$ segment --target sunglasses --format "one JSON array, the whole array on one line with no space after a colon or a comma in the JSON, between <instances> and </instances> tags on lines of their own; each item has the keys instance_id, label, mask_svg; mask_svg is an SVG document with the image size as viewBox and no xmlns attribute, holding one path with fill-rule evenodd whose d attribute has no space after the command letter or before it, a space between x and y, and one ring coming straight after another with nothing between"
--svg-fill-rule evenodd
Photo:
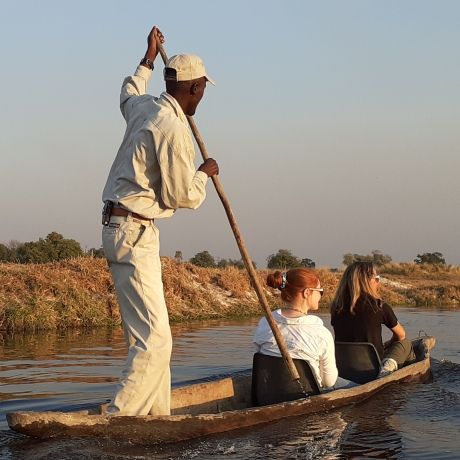
<instances>
[{"instance_id":1,"label":"sunglasses","mask_svg":"<svg viewBox=\"0 0 460 460\"><path fill-rule=\"evenodd\" d=\"M322 297L324 293L324 289L322 288L307 288L311 290L311 291L315 291L319 292L321 297Z\"/></svg>"}]
</instances>

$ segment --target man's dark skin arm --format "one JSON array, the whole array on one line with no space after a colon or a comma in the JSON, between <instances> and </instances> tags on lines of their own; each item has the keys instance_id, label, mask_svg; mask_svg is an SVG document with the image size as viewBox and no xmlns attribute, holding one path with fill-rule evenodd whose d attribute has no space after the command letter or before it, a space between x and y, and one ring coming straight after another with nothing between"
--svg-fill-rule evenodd
<instances>
[{"instance_id":1,"label":"man's dark skin arm","mask_svg":"<svg viewBox=\"0 0 460 460\"><path fill-rule=\"evenodd\" d=\"M155 26L154 26L150 32L147 39L148 46L144 58L149 59L153 63L159 51L157 42L160 42L161 44L164 43L164 37L160 30ZM146 64L140 64L148 68L150 67Z\"/></svg>"}]
</instances>

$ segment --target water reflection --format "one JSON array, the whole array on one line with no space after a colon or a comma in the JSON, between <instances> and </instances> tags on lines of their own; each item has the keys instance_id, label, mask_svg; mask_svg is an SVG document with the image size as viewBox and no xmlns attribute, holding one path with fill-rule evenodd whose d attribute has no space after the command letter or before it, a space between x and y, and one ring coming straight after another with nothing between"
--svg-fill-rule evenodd
<instances>
[{"instance_id":1,"label":"water reflection","mask_svg":"<svg viewBox=\"0 0 460 460\"><path fill-rule=\"evenodd\" d=\"M174 325L172 329L173 337L172 372L173 382L177 384L188 380L232 372L236 370L251 368L253 351L252 344L252 336L257 320L247 320L242 322L226 322L218 321L202 324L194 324L187 327Z\"/></svg>"},{"instance_id":2,"label":"water reflection","mask_svg":"<svg viewBox=\"0 0 460 460\"><path fill-rule=\"evenodd\" d=\"M365 402L349 408L345 408L342 412L342 416L347 425L342 435L339 448L343 458L371 458L400 459L404 458L403 444L400 431L393 428L392 419L405 403L410 386L394 385L375 395Z\"/></svg>"},{"instance_id":3,"label":"water reflection","mask_svg":"<svg viewBox=\"0 0 460 460\"><path fill-rule=\"evenodd\" d=\"M4 415L5 411L30 409L41 410L63 408L74 409L103 401L112 395L126 357L126 347L121 329L112 330L70 331L64 333L6 336L0 342L0 431L0 458L19 459L61 458L72 459L92 458L105 459L138 458L150 459L191 458L235 458L322 458L329 459L362 458L458 458L460 443L458 428L460 424L460 364L460 357L457 337L460 326L460 312L456 310L441 310L397 309L397 315L405 325L409 335L415 336L421 328L438 337L438 343L433 355L441 360L434 362L434 382L424 385L394 385L361 404L326 413L284 420L268 425L171 445L143 448L101 440L73 440L41 442L27 440L7 430ZM174 345L172 360L172 372L174 385L193 379L250 367L252 359L252 335L258 319L240 322L216 321L173 326ZM326 326L329 326L329 314L321 313Z\"/></svg>"},{"instance_id":4,"label":"water reflection","mask_svg":"<svg viewBox=\"0 0 460 460\"><path fill-rule=\"evenodd\" d=\"M126 354L122 332L106 329L87 331L69 331L61 333L4 336L2 346L2 357L0 367L0 409L3 413L4 400L15 400L20 406L22 401L28 401L28 407L38 410L55 408L57 404L73 404L85 401L95 402L106 399L111 391L111 387L117 380L117 374Z\"/></svg>"},{"instance_id":5,"label":"water reflection","mask_svg":"<svg viewBox=\"0 0 460 460\"><path fill-rule=\"evenodd\" d=\"M53 409L64 406L70 408L85 401L91 404L106 400L112 396L127 355L127 348L121 329L100 329L85 331L74 330L58 333L45 333L26 335L4 335L0 347L0 413L4 414L0 420L0 428L5 426L4 413L6 409L5 402L13 400L22 407L21 401L26 401L31 410ZM172 330L174 341L172 360L172 376L174 385L193 379L230 372L250 367L252 352L251 342L253 326L256 320L239 322L219 321L198 322L186 325L173 325Z\"/></svg>"}]
</instances>

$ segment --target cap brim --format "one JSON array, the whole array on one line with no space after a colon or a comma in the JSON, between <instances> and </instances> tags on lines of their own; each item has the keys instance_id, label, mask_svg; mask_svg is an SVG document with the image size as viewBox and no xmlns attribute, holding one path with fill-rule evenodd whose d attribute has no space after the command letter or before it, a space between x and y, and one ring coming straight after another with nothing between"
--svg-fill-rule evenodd
<instances>
[{"instance_id":1,"label":"cap brim","mask_svg":"<svg viewBox=\"0 0 460 460\"><path fill-rule=\"evenodd\" d=\"M211 84L215 86L216 85L215 81L211 78L210 79L209 75L205 75L206 80L210 82Z\"/></svg>"}]
</instances>

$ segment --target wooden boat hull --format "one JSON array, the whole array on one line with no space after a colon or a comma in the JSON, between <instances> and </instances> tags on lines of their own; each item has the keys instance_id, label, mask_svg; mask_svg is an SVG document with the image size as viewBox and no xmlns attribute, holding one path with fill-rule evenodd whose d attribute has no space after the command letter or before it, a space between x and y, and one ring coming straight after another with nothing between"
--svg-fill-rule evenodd
<instances>
[{"instance_id":1,"label":"wooden boat hull","mask_svg":"<svg viewBox=\"0 0 460 460\"><path fill-rule=\"evenodd\" d=\"M6 415L10 428L18 432L37 438L46 439L60 437L103 437L128 441L139 444L152 444L179 441L271 422L289 417L310 414L338 408L353 403L363 401L389 384L426 379L430 377L430 360L427 354L420 361L400 369L385 377L365 384L349 388L335 390L315 396L288 402L259 407L250 407L250 390L251 376L250 372L237 373L229 377L214 381L195 384L172 390L172 416L110 416L102 414L92 414L88 411L66 413L60 412L15 412Z\"/></svg>"}]
</instances>

